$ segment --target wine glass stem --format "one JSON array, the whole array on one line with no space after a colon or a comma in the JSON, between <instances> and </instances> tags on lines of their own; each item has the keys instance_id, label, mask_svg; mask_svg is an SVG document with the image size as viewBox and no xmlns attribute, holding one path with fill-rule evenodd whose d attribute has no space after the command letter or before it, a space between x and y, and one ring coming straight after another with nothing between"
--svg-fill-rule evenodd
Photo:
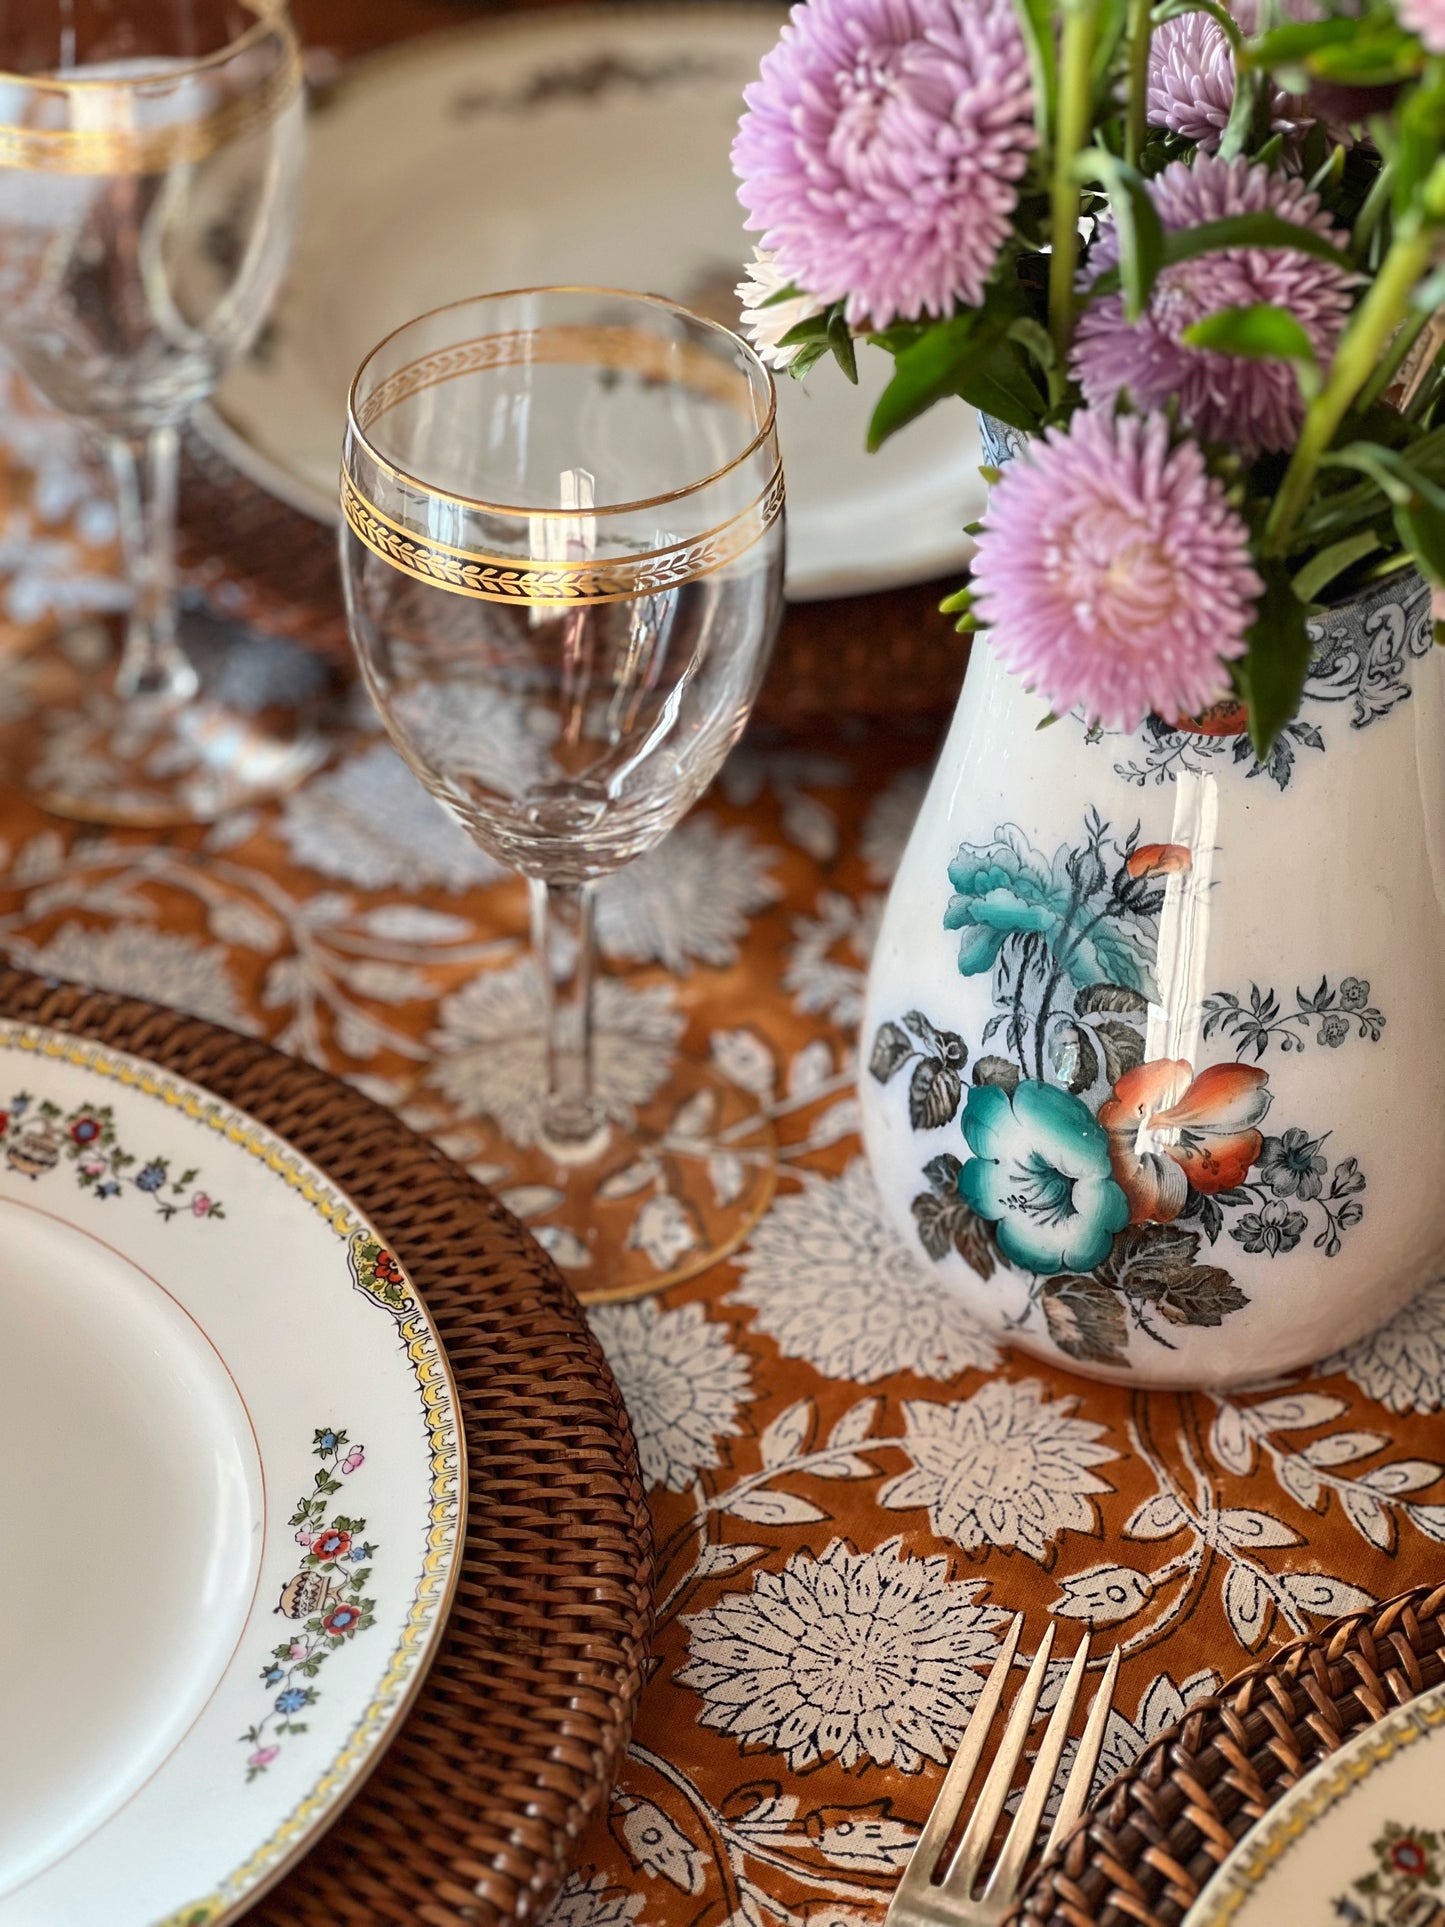
<instances>
[{"instance_id":1,"label":"wine glass stem","mask_svg":"<svg viewBox=\"0 0 1445 1927\"><path fill-rule=\"evenodd\" d=\"M542 1128L543 1147L562 1162L581 1162L596 1155L607 1141L607 1118L593 1091L593 1020L592 995L594 956L593 887L590 883L566 884L530 879L534 953L543 987L547 1054L547 1091Z\"/></svg>"},{"instance_id":2,"label":"wine glass stem","mask_svg":"<svg viewBox=\"0 0 1445 1927\"><path fill-rule=\"evenodd\" d=\"M177 639L177 586L175 556L179 438L174 426L164 425L136 438L118 435L108 439L107 450L115 483L122 549L133 596L116 683L117 693L124 699L149 699L172 705L189 700L196 692L199 678Z\"/></svg>"}]
</instances>

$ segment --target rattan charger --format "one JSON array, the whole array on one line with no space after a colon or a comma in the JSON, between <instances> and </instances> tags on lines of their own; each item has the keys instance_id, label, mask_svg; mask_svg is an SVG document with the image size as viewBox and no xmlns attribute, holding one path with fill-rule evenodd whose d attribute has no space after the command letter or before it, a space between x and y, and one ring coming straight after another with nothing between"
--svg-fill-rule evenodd
<instances>
[{"instance_id":1,"label":"rattan charger","mask_svg":"<svg viewBox=\"0 0 1445 1927\"><path fill-rule=\"evenodd\" d=\"M1176 1927L1238 1840L1304 1775L1364 1727L1445 1679L1445 1588L1444 1584L1415 1590L1334 1623L1321 1634L1291 1643L1191 1709L1180 1725L1154 1742L1100 1797L1056 1859L1042 1869L1026 1895L1020 1918L1071 1927Z\"/></svg>"},{"instance_id":2,"label":"rattan charger","mask_svg":"<svg viewBox=\"0 0 1445 1927\"><path fill-rule=\"evenodd\" d=\"M628 1737L647 1652L652 1598L650 1529L631 1432L616 1385L579 1308L546 1254L479 1185L385 1110L325 1073L202 1020L0 966L0 1016L54 1027L147 1057L252 1114L320 1165L392 1243L422 1291L457 1378L469 1459L469 1520L455 1605L431 1670L406 1721L353 1802L308 1855L246 1915L258 1927L489 1927L536 1918L568 1869L578 1836L605 1798Z\"/></svg>"}]
</instances>

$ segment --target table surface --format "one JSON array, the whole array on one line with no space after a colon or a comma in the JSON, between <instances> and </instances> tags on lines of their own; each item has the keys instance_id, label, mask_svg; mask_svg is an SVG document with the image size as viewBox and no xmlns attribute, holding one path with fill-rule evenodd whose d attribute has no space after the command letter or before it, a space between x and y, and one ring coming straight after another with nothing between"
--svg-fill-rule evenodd
<instances>
[{"instance_id":1,"label":"table surface","mask_svg":"<svg viewBox=\"0 0 1445 1927\"><path fill-rule=\"evenodd\" d=\"M1234 1397L1099 1387L997 1345L936 1287L923 1257L886 1225L855 1134L854 1039L870 942L936 743L930 728L838 725L822 736L744 743L698 811L657 851L605 888L601 1077L659 1082L682 1047L754 1079L783 1145L777 1197L737 1257L659 1295L592 1314L634 1418L660 1556L655 1664L621 1780L553 1914L566 1927L831 1927L877 1919L937 1789L1009 1612L1026 1612L1025 1650L1059 1617L1065 1656L1088 1624L1125 1653L1104 1768L1117 1771L1190 1703L1270 1646L1445 1570L1445 1281L1435 1281L1382 1331L1315 1369ZM539 1079L521 886L496 875L421 791L383 740L364 733L299 794L211 829L156 834L87 832L48 819L0 773L0 945L20 964L191 1009L339 1072L432 1132L464 1163L476 1154L466 1115L527 1116ZM117 600L104 490L65 429L35 420L10 391L0 415L10 469L0 547L0 721L32 726L22 644L49 623L107 609ZM326 41L345 11L360 38L396 30L391 0L305 0L297 9L312 40ZM407 20L449 23L472 9L419 0Z\"/></svg>"}]
</instances>

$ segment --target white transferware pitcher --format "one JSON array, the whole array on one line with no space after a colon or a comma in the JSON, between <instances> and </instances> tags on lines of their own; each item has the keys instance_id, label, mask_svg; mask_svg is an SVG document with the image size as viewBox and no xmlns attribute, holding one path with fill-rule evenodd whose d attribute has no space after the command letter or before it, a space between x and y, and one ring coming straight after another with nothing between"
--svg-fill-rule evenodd
<instances>
[{"instance_id":1,"label":"white transferware pitcher","mask_svg":"<svg viewBox=\"0 0 1445 1927\"><path fill-rule=\"evenodd\" d=\"M1047 711L978 643L946 742L890 895L870 971L860 1073L866 1150L890 1215L947 1289L1021 1346L1098 1376L1145 1385L1225 1385L1307 1363L1383 1321L1434 1275L1445 1252L1445 708L1426 586L1402 573L1310 627L1316 648L1302 708L1261 768L1231 704L1179 728L1154 719L1133 735L1088 730L1073 716L1040 728Z\"/></svg>"}]
</instances>

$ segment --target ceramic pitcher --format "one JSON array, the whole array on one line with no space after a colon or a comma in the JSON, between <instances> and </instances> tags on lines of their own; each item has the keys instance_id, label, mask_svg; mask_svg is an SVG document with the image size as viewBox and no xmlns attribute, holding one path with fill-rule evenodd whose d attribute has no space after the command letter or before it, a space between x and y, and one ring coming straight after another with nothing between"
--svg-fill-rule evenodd
<instances>
[{"instance_id":1,"label":"ceramic pitcher","mask_svg":"<svg viewBox=\"0 0 1445 1927\"><path fill-rule=\"evenodd\" d=\"M1026 1348L1095 1375L1145 1384L1228 1385L1308 1362L1387 1318L1440 1267L1445 1245L1445 712L1427 588L1403 573L1311 626L1314 654L1303 706L1261 765L1232 703L1181 726L1154 718L1132 735L1047 716L979 639L943 751L888 902L870 973L860 1074L866 1148L889 1212L944 1290L962 1293L978 1317Z\"/></svg>"}]
</instances>

